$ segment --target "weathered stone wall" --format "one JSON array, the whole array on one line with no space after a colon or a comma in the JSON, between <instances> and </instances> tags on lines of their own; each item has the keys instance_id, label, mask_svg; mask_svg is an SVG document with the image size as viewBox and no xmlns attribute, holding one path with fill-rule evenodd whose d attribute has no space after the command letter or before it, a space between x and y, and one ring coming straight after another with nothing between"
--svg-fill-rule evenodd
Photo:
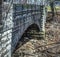
<instances>
[{"instance_id":1,"label":"weathered stone wall","mask_svg":"<svg viewBox=\"0 0 60 57\"><path fill-rule=\"evenodd\" d=\"M13 6L13 11L14 11L14 13L13 16L14 18L13 18L13 22L14 22L14 28L13 28L13 33L12 33L12 52L15 48L19 40L24 33L30 25L34 24L34 23L37 24L37 26L39 27L40 30L40 22L39 19L40 19L40 12L34 12L32 11L32 14L31 11L29 10L30 8L28 9L29 12L28 13L26 9L24 9L23 10L21 9L21 5L19 4L18 6L14 4L14 6ZM19 10L16 9L16 7L19 8ZM34 14L36 14L35 16ZM32 10L33 8L31 9ZM18 12L18 11L20 11ZM21 13L19 14L19 13ZM24 12L25 12L25 13ZM26 12L27 12L27 13ZM39 17L38 17L39 16Z\"/></svg>"},{"instance_id":2,"label":"weathered stone wall","mask_svg":"<svg viewBox=\"0 0 60 57\"><path fill-rule=\"evenodd\" d=\"M2 15L3 15L2 20L3 20L3 29L2 29L2 32L0 33L0 38L1 40L0 40L0 43L1 45L0 45L0 48L2 48L2 49L0 49L2 51L0 53L1 56L0 57L11 57L11 50L13 52L14 49L14 50L19 40L24 33L30 25L34 24L34 23L37 24L38 27L39 27L40 31L42 31L43 27L44 27L44 24L43 21L45 18L40 18L43 17L44 15L41 14L42 11L40 11L41 9L40 9L40 5L36 3L35 5L37 6L34 6L34 2L32 2L32 0L31 1L30 3L32 2L32 4L29 5L28 2L27 5L26 4L22 5L21 4L19 5L17 4L18 6L15 6L15 8L14 8L15 3L14 4L6 3L3 4L4 8L3 9ZM7 5L9 5L7 6ZM18 6L20 6L18 7ZM19 0L20 1L20 0ZM26 2L26 1L25 2ZM22 7L22 8L21 7ZM27 8L26 8L27 7ZM18 9L17 8L18 8ZM21 8L21 9L20 8ZM16 9L16 10L15 10Z\"/></svg>"},{"instance_id":3,"label":"weathered stone wall","mask_svg":"<svg viewBox=\"0 0 60 57\"><path fill-rule=\"evenodd\" d=\"M0 39L1 41L0 42L1 46L0 44L1 48L0 53L0 57L11 57L11 43L12 33L12 29L9 28L12 28L13 24L12 19L13 21L12 16L13 16L12 13L13 13L12 10L12 5L10 8L9 12L7 14L7 10L3 10L9 7L5 6L8 5L10 4L3 4L4 6L2 9L3 9L2 12L2 19L3 27L1 31L0 32Z\"/></svg>"}]
</instances>

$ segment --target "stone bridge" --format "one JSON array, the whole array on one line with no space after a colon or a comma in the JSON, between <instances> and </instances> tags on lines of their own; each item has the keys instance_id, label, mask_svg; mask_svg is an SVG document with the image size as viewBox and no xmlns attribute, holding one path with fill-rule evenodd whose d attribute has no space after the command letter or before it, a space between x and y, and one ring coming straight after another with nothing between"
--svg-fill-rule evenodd
<instances>
[{"instance_id":1,"label":"stone bridge","mask_svg":"<svg viewBox=\"0 0 60 57\"><path fill-rule=\"evenodd\" d=\"M13 0L13 2L8 1L10 2L7 1L7 2L4 0L2 6L3 7L1 11L2 11L2 17L0 27L0 45L1 43L0 48L0 57L11 57L11 54L14 50L19 40L27 29L27 28L33 24L37 25L37 26L41 32L42 32L46 31L44 30L45 26L46 16L45 4L45 0L39 0L37 1L33 0L35 1L31 0L31 1L26 0L24 4L24 1L23 3L21 2L19 3L20 0L19 1L15 1Z\"/></svg>"}]
</instances>

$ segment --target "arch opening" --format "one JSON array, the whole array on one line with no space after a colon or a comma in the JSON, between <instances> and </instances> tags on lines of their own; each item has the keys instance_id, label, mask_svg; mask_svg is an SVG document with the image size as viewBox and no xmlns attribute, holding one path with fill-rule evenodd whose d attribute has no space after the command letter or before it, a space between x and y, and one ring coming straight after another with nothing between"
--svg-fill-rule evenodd
<instances>
[{"instance_id":1,"label":"arch opening","mask_svg":"<svg viewBox=\"0 0 60 57\"><path fill-rule=\"evenodd\" d=\"M30 40L32 39L32 37L30 33L31 32L33 31L34 34L34 31L37 32L41 31L40 30L37 24L33 23L35 24L30 25L25 31L22 36L19 40L16 46L14 51L13 52L14 54L16 50L20 47L26 43Z\"/></svg>"}]
</instances>

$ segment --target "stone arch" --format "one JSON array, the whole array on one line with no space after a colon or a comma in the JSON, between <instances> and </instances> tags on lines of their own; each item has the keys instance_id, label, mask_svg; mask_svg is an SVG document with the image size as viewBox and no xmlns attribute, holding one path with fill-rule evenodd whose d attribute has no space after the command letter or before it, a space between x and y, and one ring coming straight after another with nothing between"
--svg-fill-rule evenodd
<instances>
[{"instance_id":1,"label":"stone arch","mask_svg":"<svg viewBox=\"0 0 60 57\"><path fill-rule=\"evenodd\" d=\"M40 31L38 24L34 23L29 26L27 28L22 35L17 44L13 52L16 50L18 45L19 45L19 41L23 38L24 34L30 29L32 28L36 28L37 31ZM23 40L22 39L22 41L23 41Z\"/></svg>"}]
</instances>

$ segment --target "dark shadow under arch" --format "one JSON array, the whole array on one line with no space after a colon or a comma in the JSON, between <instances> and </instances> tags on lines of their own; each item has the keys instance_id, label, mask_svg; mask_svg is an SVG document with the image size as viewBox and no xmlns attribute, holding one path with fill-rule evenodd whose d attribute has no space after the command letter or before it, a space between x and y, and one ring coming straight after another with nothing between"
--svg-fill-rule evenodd
<instances>
[{"instance_id":1,"label":"dark shadow under arch","mask_svg":"<svg viewBox=\"0 0 60 57\"><path fill-rule=\"evenodd\" d=\"M28 31L34 29L38 32L39 30L40 32L40 30L37 24L33 23L35 24L30 25L25 31L20 39L17 44L14 51L13 50L13 54L16 50L17 49L23 45L30 40L26 39L28 40L25 42L24 41L24 37L26 37L26 36L30 38L28 39L32 39L29 34L27 34ZM24 42L22 44L19 42ZM21 46L18 45L21 44ZM19 47L18 48L18 46L19 46Z\"/></svg>"}]
</instances>

